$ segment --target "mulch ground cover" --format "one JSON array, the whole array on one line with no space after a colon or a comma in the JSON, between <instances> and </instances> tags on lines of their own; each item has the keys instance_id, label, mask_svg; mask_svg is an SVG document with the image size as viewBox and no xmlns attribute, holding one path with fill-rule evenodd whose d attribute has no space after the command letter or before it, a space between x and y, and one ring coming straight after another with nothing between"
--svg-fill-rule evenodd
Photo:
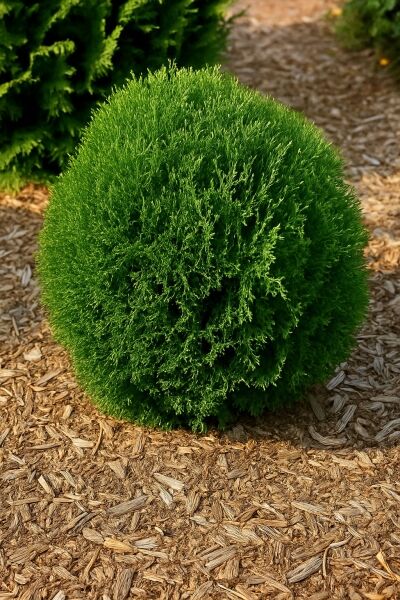
<instances>
[{"instance_id":1,"label":"mulch ground cover","mask_svg":"<svg viewBox=\"0 0 400 600\"><path fill-rule=\"evenodd\" d=\"M184 431L164 432L142 428L101 415L77 386L65 352L53 342L40 302L34 264L37 237L48 195L47 190L30 185L17 196L1 195L0 206L0 600L149 599L323 599L382 600L400 597L400 88L368 51L353 53L341 49L325 16L334 4L327 0L253 0L246 15L235 23L225 65L246 84L279 99L310 117L341 149L347 164L347 178L357 189L371 237L366 253L370 268L371 300L369 315L353 354L324 386L313 389L307 400L285 411L256 420L240 421L227 432L212 431L202 436Z\"/></svg>"}]
</instances>

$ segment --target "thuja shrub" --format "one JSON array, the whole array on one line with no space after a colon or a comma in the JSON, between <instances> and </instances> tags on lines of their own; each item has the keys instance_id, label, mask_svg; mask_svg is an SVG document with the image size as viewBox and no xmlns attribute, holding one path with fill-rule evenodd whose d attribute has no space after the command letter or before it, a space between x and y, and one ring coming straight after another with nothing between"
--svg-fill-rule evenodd
<instances>
[{"instance_id":1,"label":"thuja shrub","mask_svg":"<svg viewBox=\"0 0 400 600\"><path fill-rule=\"evenodd\" d=\"M383 59L382 65L390 60L394 66L399 66L400 56L400 0L348 0L344 5L342 14L337 25L337 32L345 44L352 49L361 49L367 47L375 48L379 57Z\"/></svg>"},{"instance_id":2,"label":"thuja shrub","mask_svg":"<svg viewBox=\"0 0 400 600\"><path fill-rule=\"evenodd\" d=\"M144 74L174 59L177 64L198 67L215 62L224 45L229 23L224 17L224 10L229 0L49 0L44 2L5 0L0 7L0 187L17 188L26 180L43 179L45 174L57 173L66 163L68 154L73 152L83 126L88 122L91 109L110 92L113 86L120 85L131 73Z\"/></svg>"},{"instance_id":3,"label":"thuja shrub","mask_svg":"<svg viewBox=\"0 0 400 600\"><path fill-rule=\"evenodd\" d=\"M80 382L99 406L109 413L141 423L163 426L188 425L200 431L213 421L223 426L242 412L255 415L284 402L297 400L308 385L324 381L338 363L346 358L368 303L363 251L366 238L356 197L343 180L341 158L314 125L287 107L246 88L215 70L162 70L144 80L134 78L98 110L85 134L78 153L54 187L40 238L39 267L43 298L56 339L68 349Z\"/></svg>"}]
</instances>

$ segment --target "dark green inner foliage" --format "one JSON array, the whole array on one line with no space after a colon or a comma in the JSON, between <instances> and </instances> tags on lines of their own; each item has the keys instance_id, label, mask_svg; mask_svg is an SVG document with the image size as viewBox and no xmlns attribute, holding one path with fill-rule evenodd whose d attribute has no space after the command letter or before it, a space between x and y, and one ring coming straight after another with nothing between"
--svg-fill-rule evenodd
<instances>
[{"instance_id":1,"label":"dark green inner foliage","mask_svg":"<svg viewBox=\"0 0 400 600\"><path fill-rule=\"evenodd\" d=\"M391 59L393 65L398 68L400 63L400 0L347 0L344 6L342 17L338 20L337 31L347 46L356 49L367 47L374 47L380 55Z\"/></svg>"},{"instance_id":2,"label":"dark green inner foliage","mask_svg":"<svg viewBox=\"0 0 400 600\"><path fill-rule=\"evenodd\" d=\"M79 152L54 187L40 239L39 267L44 299L56 337L69 351L79 379L96 403L108 412L143 423L162 426L185 425L202 430L213 416L222 426L243 411L256 416L269 407L297 398L308 385L323 381L348 354L367 306L367 284L363 256L366 234L361 223L358 201L343 180L341 159L313 124L282 105L244 87L215 69L163 71L142 80L132 79L99 110L85 133Z\"/></svg>"},{"instance_id":3,"label":"dark green inner foliage","mask_svg":"<svg viewBox=\"0 0 400 600\"><path fill-rule=\"evenodd\" d=\"M88 121L92 108L109 93L114 86L121 84L132 71L137 75L156 69L174 59L177 64L198 67L215 62L224 45L229 23L222 17L229 0L48 0L41 2L30 0L4 0L0 5L0 187L17 187L28 179L43 179L44 173L57 173L66 163L68 154L73 152L82 128Z\"/></svg>"}]
</instances>

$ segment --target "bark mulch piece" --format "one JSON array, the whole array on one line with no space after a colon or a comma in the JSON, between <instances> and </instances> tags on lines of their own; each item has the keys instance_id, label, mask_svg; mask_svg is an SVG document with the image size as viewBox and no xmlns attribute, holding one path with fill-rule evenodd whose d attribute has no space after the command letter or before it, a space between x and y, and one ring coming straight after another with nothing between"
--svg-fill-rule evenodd
<instances>
[{"instance_id":1,"label":"bark mulch piece","mask_svg":"<svg viewBox=\"0 0 400 600\"><path fill-rule=\"evenodd\" d=\"M54 343L39 304L39 292L34 269L34 253L48 192L32 185L16 197L2 195L0 205L0 600L85 599L122 600L126 598L163 599L318 599L383 600L400 596L400 163L399 159L400 91L386 73L375 69L370 52L350 54L339 47L323 15L334 4L323 0L257 0L251 5L247 16L237 22L231 37L228 65L245 83L275 96L309 115L342 149L348 165L348 177L360 193L371 240L366 253L371 267L371 303L368 321L359 336L357 348L326 385L311 391L308 401L262 420L241 422L227 432L198 436L185 431L163 432L141 428L100 415L77 386L64 351Z\"/></svg>"}]
</instances>

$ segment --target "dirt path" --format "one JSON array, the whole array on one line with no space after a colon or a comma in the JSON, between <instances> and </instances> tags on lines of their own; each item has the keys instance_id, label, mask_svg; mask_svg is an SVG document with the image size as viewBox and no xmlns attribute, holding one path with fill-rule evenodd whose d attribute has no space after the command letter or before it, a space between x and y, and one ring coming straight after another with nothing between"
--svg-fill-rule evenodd
<instances>
[{"instance_id":1,"label":"dirt path","mask_svg":"<svg viewBox=\"0 0 400 600\"><path fill-rule=\"evenodd\" d=\"M370 315L353 356L324 388L313 390L309 402L287 414L239 424L224 435L213 431L202 437L184 432L162 433L115 421L98 413L79 389L69 369L66 355L52 340L38 303L39 292L34 272L34 254L47 192L30 187L17 197L0 198L0 542L0 599L43 600L103 599L233 599L381 600L400 597L400 453L400 91L383 70L375 69L369 52L349 54L339 47L323 17L332 4L326 0L253 0L248 16L237 23L231 39L229 66L245 83L266 92L305 112L341 147L348 165L348 176L359 192L372 238L368 249L372 295Z\"/></svg>"}]
</instances>

